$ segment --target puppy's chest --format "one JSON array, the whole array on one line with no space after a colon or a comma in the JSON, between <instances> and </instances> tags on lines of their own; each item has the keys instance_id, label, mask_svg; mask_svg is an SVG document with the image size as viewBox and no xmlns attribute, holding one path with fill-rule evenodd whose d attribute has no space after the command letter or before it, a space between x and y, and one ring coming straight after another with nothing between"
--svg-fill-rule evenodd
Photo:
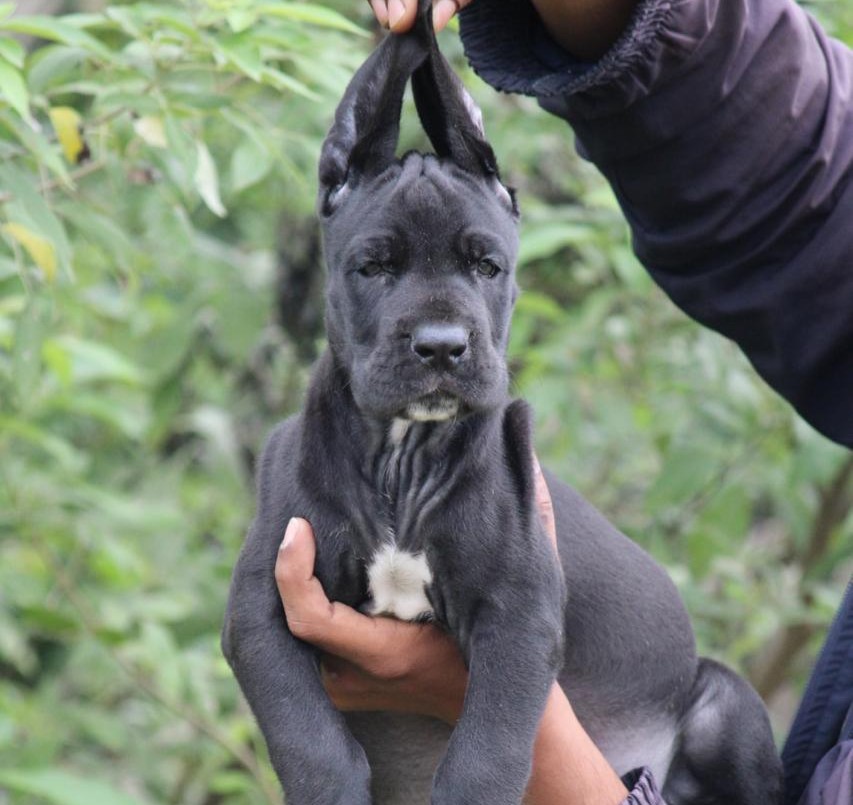
<instances>
[{"instance_id":1,"label":"puppy's chest","mask_svg":"<svg viewBox=\"0 0 853 805\"><path fill-rule=\"evenodd\" d=\"M372 614L388 614L407 621L434 618L433 594L436 577L434 537L454 480L447 453L440 441L428 428L396 425L372 463L370 477L374 492L367 496L369 509L360 513L358 526L363 538L369 600L365 608Z\"/></svg>"},{"instance_id":2,"label":"puppy's chest","mask_svg":"<svg viewBox=\"0 0 853 805\"><path fill-rule=\"evenodd\" d=\"M429 590L434 579L425 552L411 553L389 542L384 544L373 554L367 569L368 587L370 598L366 608L369 613L391 615L403 620L423 620L434 618L434 609L429 596Z\"/></svg>"}]
</instances>

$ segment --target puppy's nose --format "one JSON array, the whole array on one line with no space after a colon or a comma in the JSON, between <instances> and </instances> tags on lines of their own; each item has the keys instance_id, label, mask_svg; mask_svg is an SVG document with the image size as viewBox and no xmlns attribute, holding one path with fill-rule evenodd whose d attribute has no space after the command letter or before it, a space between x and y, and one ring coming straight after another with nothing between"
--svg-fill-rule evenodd
<instances>
[{"instance_id":1,"label":"puppy's nose","mask_svg":"<svg viewBox=\"0 0 853 805\"><path fill-rule=\"evenodd\" d=\"M412 333L411 348L422 362L436 368L451 368L460 362L467 350L469 336L466 329L458 325L438 323L429 323L418 326Z\"/></svg>"}]
</instances>

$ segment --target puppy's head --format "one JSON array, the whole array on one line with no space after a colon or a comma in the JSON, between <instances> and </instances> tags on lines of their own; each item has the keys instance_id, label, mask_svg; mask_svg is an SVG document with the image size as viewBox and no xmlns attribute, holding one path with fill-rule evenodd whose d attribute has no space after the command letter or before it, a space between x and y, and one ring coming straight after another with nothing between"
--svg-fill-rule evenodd
<instances>
[{"instance_id":1,"label":"puppy's head","mask_svg":"<svg viewBox=\"0 0 853 805\"><path fill-rule=\"evenodd\" d=\"M338 109L321 155L319 203L328 272L326 322L331 351L349 378L355 402L364 413L377 418L444 419L497 406L507 394L507 374L504 356L511 314L517 291L514 277L518 214L512 194L501 184L492 150L484 137L480 113L436 46L428 0L421 1L417 23L411 34L388 36L355 75ZM400 159L395 158L403 93L410 77L419 115L436 153L427 155L412 152Z\"/></svg>"}]
</instances>

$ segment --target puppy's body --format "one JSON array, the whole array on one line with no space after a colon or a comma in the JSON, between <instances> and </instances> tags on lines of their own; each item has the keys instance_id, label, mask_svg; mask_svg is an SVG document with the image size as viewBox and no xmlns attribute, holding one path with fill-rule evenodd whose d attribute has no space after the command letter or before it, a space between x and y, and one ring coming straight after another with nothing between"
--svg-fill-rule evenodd
<instances>
[{"instance_id":1,"label":"puppy's body","mask_svg":"<svg viewBox=\"0 0 853 805\"><path fill-rule=\"evenodd\" d=\"M410 37L390 37L365 63L347 90L321 156L321 209L328 269L326 320L330 346L314 373L305 409L273 432L258 469L258 511L235 570L223 637L223 647L264 734L289 805L519 804L528 778L536 728L556 673L584 725L619 772L649 765L665 783L670 805L769 805L776 800L779 769L762 704L744 682L718 665L697 658L689 622L672 583L658 566L568 487L548 477L557 519L562 576L534 505L529 413L523 403L509 401L504 356L516 289L517 213L512 195L502 186L472 104L438 51L428 21L428 3L422 3L419 21ZM317 537L316 573L330 598L377 613L434 618L457 639L470 670L462 717L452 732L432 719L374 714L348 717L349 728L321 688L315 649L289 634L272 575L279 543L291 516L307 517ZM438 155L394 157L402 94L410 75L419 112Z\"/></svg>"},{"instance_id":2,"label":"puppy's body","mask_svg":"<svg viewBox=\"0 0 853 805\"><path fill-rule=\"evenodd\" d=\"M371 592L368 579L385 565L390 551L403 558L397 570L411 570L407 558L428 569L429 583L419 590L429 608L394 614L431 615L453 632L463 649L471 673L466 711L436 779L435 802L518 803L528 776L533 737L551 683L561 661L562 584L551 547L543 536L534 507L529 430L525 407L515 403L455 420L411 422L404 430L365 419L354 404L348 382L328 353L317 368L304 413L283 423L271 437L259 469L259 507L235 573L225 635L226 652L261 725L290 803L368 802L368 765L320 687L314 652L286 631L270 570L288 517L298 514L312 522L318 540L316 574L331 597L355 607L383 606ZM410 602L412 573L389 573L394 606ZM382 785L382 770L373 769L374 785Z\"/></svg>"},{"instance_id":3,"label":"puppy's body","mask_svg":"<svg viewBox=\"0 0 853 805\"><path fill-rule=\"evenodd\" d=\"M780 770L762 703L748 685L725 667L696 655L691 627L679 595L664 570L575 491L545 471L555 510L560 557L566 579L565 642L564 666L557 677L585 729L620 776L642 766L650 768L670 805L702 803L709 805L769 805L778 801ZM386 713L348 714L348 725L366 750L373 773L374 802L388 805L429 803L431 776L445 748L451 728L435 719Z\"/></svg>"}]
</instances>

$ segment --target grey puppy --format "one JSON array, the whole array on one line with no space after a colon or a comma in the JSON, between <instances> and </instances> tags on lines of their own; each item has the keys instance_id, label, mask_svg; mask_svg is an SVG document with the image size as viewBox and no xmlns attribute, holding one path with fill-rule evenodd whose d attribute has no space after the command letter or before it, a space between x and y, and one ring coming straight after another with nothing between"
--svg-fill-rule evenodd
<instances>
[{"instance_id":1,"label":"grey puppy","mask_svg":"<svg viewBox=\"0 0 853 805\"><path fill-rule=\"evenodd\" d=\"M271 435L258 468L258 511L234 572L222 646L262 730L289 805L362 805L366 803L519 804L530 774L534 738L550 686L558 676L584 726L620 774L642 765L653 768L671 804L764 805L778 800L780 769L763 705L749 685L724 667L696 656L693 633L678 594L664 571L571 489L548 475L556 515L562 573L542 529L534 501L530 415L524 403L510 401L504 354L514 300L518 213L512 193L502 185L475 106L437 49L427 3L422 1L413 33L388 37L359 70L345 93L321 154L319 203L328 269L326 318L329 346L314 372L304 411L281 424ZM457 639L470 672L462 716L453 730L429 718L369 714L343 718L327 697L320 681L317 651L288 632L273 576L278 545L292 515L310 520L317 539L316 574L330 598L379 614L434 619ZM395 157L403 93L411 76L417 109L437 154Z\"/></svg>"}]
</instances>

